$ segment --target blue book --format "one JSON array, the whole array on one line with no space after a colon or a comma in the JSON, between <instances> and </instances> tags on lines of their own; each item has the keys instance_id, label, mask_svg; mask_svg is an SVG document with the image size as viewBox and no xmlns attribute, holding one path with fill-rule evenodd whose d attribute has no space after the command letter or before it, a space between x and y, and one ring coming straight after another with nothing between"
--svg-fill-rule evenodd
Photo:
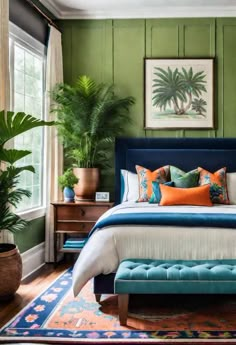
<instances>
[{"instance_id":1,"label":"blue book","mask_svg":"<svg viewBox=\"0 0 236 345\"><path fill-rule=\"evenodd\" d=\"M86 239L80 238L68 238L65 243L86 243L87 241L87 237Z\"/></svg>"},{"instance_id":2,"label":"blue book","mask_svg":"<svg viewBox=\"0 0 236 345\"><path fill-rule=\"evenodd\" d=\"M65 244L64 243L63 248L83 248L84 246L84 244L73 244L75 245L71 244Z\"/></svg>"}]
</instances>

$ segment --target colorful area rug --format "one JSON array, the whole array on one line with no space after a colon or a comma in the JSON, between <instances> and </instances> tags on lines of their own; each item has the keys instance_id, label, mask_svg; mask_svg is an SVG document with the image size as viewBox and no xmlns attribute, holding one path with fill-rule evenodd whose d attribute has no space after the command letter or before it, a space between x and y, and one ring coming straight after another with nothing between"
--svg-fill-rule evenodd
<instances>
[{"instance_id":1,"label":"colorful area rug","mask_svg":"<svg viewBox=\"0 0 236 345\"><path fill-rule=\"evenodd\" d=\"M162 343L179 343L186 342L197 343L236 342L236 296L205 295L191 296L182 295L142 296L131 296L128 321L127 327L121 327L118 320L117 295L103 296L102 304L97 303L92 292L92 282L88 283L77 298L73 297L71 289L71 269L63 274L45 291L27 306L12 320L0 330L0 342L6 341L25 342L61 343L65 344L90 342L89 343L107 342L126 343L130 342L145 343L157 342Z\"/></svg>"}]
</instances>

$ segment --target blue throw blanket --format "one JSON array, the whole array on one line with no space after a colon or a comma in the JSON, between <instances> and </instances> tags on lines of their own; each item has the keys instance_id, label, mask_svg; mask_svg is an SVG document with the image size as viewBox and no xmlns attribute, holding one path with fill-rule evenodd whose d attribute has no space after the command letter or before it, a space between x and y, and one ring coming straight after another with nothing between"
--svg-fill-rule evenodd
<instances>
[{"instance_id":1,"label":"blue throw blanket","mask_svg":"<svg viewBox=\"0 0 236 345\"><path fill-rule=\"evenodd\" d=\"M202 213L204 214L196 213L127 213L123 214L114 214L102 219L96 223L88 235L90 236L98 229L108 226L117 225L135 225L133 224L142 225L164 225L196 227L213 227L232 228L236 228L236 214L213 213Z\"/></svg>"}]
</instances>

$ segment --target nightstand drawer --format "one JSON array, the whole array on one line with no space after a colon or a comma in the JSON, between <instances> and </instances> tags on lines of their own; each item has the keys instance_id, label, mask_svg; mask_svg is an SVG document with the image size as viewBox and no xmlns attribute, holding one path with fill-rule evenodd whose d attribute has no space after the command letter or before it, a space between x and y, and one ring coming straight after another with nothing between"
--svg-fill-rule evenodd
<instances>
[{"instance_id":1,"label":"nightstand drawer","mask_svg":"<svg viewBox=\"0 0 236 345\"><path fill-rule=\"evenodd\" d=\"M57 262L57 256L58 252L69 253L79 253L83 248L76 246L76 242L72 248L71 243L69 248L65 247L66 242L71 238L69 237L87 238L90 231L93 227L100 216L109 209L114 206L112 202L106 202L83 201L74 203L56 202L51 204L54 206L54 254L55 262ZM60 244L60 249L58 245L58 244Z\"/></svg>"},{"instance_id":2,"label":"nightstand drawer","mask_svg":"<svg viewBox=\"0 0 236 345\"><path fill-rule=\"evenodd\" d=\"M91 230L95 223L96 222L78 222L62 221L58 221L57 224L57 230L62 231L68 231L83 232L87 232L87 233Z\"/></svg>"},{"instance_id":3,"label":"nightstand drawer","mask_svg":"<svg viewBox=\"0 0 236 345\"><path fill-rule=\"evenodd\" d=\"M86 206L81 206L68 208L67 206L62 206L58 207L57 212L57 219L60 220L80 220L97 221L97 220L103 213L109 209L109 206L102 206L97 206L92 207Z\"/></svg>"}]
</instances>

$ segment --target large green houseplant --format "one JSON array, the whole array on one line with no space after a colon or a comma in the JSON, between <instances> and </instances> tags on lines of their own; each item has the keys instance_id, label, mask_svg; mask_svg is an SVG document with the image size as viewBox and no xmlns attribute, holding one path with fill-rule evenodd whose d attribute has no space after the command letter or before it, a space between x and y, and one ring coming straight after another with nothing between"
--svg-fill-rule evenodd
<instances>
[{"instance_id":1,"label":"large green houseplant","mask_svg":"<svg viewBox=\"0 0 236 345\"><path fill-rule=\"evenodd\" d=\"M8 230L13 233L23 230L27 226L27 222L14 212L14 209L22 199L25 196L30 197L31 193L27 190L20 188L18 183L21 172L27 170L34 173L34 168L32 165L22 166L16 166L16 162L22 158L30 154L31 152L27 150L21 150L6 148L6 146L14 137L38 126L53 125L55 122L47 122L21 112L16 113L0 111L0 232ZM0 243L0 299L12 295L17 289L20 283L22 272L22 265L20 256L16 245L7 243Z\"/></svg>"},{"instance_id":2,"label":"large green houseplant","mask_svg":"<svg viewBox=\"0 0 236 345\"><path fill-rule=\"evenodd\" d=\"M52 111L56 111L59 122L59 134L62 138L66 153L77 168L73 171L80 180L79 184L75 189L77 199L94 199L95 192L98 185L99 167L104 167L107 163L107 153L113 149L112 143L115 137L121 135L129 119L128 115L130 106L134 103L134 98L130 97L120 98L116 96L113 84L96 83L94 80L87 76L80 76L73 87L66 84L57 84L52 93L52 97L55 102L56 106Z\"/></svg>"}]
</instances>

